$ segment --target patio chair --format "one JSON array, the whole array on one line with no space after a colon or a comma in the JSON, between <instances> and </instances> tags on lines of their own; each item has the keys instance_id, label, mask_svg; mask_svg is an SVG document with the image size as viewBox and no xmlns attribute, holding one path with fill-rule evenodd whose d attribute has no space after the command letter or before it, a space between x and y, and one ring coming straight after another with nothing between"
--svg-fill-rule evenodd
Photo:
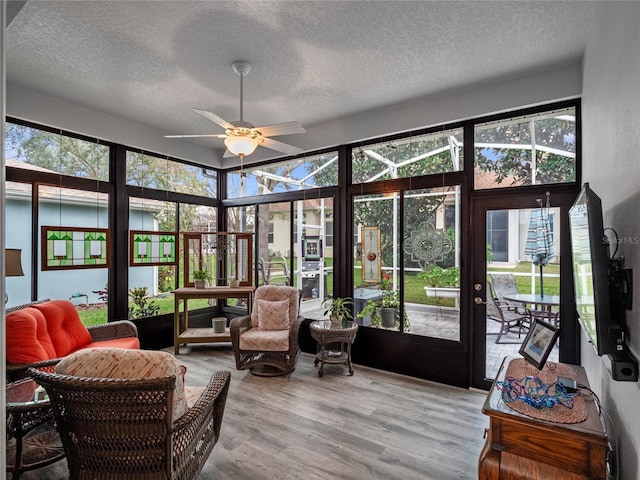
<instances>
[{"instance_id":1,"label":"patio chair","mask_svg":"<svg viewBox=\"0 0 640 480\"><path fill-rule=\"evenodd\" d=\"M78 351L60 361L54 374L30 368L29 373L48 393L55 420L67 458L70 479L193 479L197 478L218 439L230 381L230 372L215 371L206 387L183 387L184 369L171 354L163 351L141 351L105 348Z\"/></svg>"},{"instance_id":2,"label":"patio chair","mask_svg":"<svg viewBox=\"0 0 640 480\"><path fill-rule=\"evenodd\" d=\"M290 285L291 281L286 261L283 257L275 258L269 261L265 261L261 256L259 259L258 268L260 274L264 285Z\"/></svg>"},{"instance_id":3,"label":"patio chair","mask_svg":"<svg viewBox=\"0 0 640 480\"><path fill-rule=\"evenodd\" d=\"M256 289L253 309L251 315L233 318L230 324L230 331L232 344L238 370L248 369L251 373L261 376L272 376L285 375L294 371L299 352L298 337L299 328L303 318L299 315L301 292L294 287L271 285L263 285Z\"/></svg>"},{"instance_id":4,"label":"patio chair","mask_svg":"<svg viewBox=\"0 0 640 480\"><path fill-rule=\"evenodd\" d=\"M518 313L524 314L526 309L522 308L522 304L515 303L505 299L504 296L511 294L517 294L518 290L514 274L489 274L494 291L498 295L495 295L498 300L511 311Z\"/></svg>"},{"instance_id":5,"label":"patio chair","mask_svg":"<svg viewBox=\"0 0 640 480\"><path fill-rule=\"evenodd\" d=\"M495 291L492 280L487 281L489 289L489 297L486 303L486 315L488 319L498 322L500 325L500 329L498 333L489 333L486 335L497 335L495 344L518 344L522 342L521 335L527 333L531 324L531 311L520 306L518 311L514 311L508 304L500 300ZM502 338L512 333L518 333L517 339L512 339Z\"/></svg>"}]
</instances>

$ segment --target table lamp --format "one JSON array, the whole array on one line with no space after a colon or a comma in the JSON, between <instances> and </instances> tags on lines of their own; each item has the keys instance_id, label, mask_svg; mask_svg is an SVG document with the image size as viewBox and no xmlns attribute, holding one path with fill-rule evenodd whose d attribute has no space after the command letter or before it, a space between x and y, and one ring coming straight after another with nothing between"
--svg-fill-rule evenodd
<instances>
[{"instance_id":1,"label":"table lamp","mask_svg":"<svg viewBox=\"0 0 640 480\"><path fill-rule=\"evenodd\" d=\"M24 276L21 264L21 249L5 248L5 277L9 277ZM8 296L5 290L5 305L8 300Z\"/></svg>"}]
</instances>

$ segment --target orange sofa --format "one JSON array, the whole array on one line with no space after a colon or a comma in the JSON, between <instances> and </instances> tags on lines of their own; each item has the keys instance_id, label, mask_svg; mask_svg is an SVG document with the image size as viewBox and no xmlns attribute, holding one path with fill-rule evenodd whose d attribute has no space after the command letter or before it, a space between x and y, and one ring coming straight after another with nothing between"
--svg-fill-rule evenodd
<instances>
[{"instance_id":1,"label":"orange sofa","mask_svg":"<svg viewBox=\"0 0 640 480\"><path fill-rule=\"evenodd\" d=\"M6 348L7 374L10 381L25 376L27 367L43 368L52 367L62 358L73 352L90 347L117 347L131 349L140 349L136 325L129 321L118 321L87 328L82 322L74 305L69 300L50 300L39 303L34 303L6 314Z\"/></svg>"}]
</instances>

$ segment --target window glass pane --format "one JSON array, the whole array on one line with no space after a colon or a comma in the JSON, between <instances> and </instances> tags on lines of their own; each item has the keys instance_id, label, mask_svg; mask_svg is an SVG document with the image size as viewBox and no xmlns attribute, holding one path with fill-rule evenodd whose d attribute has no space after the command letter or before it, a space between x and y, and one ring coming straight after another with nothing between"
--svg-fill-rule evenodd
<instances>
[{"instance_id":1,"label":"window glass pane","mask_svg":"<svg viewBox=\"0 0 640 480\"><path fill-rule=\"evenodd\" d=\"M236 198L282 192L302 190L319 187L337 185L338 179L338 173L337 152L331 152L326 154L322 154L253 167L249 166L239 170L228 173L228 198Z\"/></svg>"},{"instance_id":2,"label":"window glass pane","mask_svg":"<svg viewBox=\"0 0 640 480\"><path fill-rule=\"evenodd\" d=\"M15 124L7 123L5 145L6 165L19 168L35 169L41 171L58 173L63 175L107 181L109 180L109 147L104 145L46 131Z\"/></svg>"},{"instance_id":3,"label":"window glass pane","mask_svg":"<svg viewBox=\"0 0 640 480\"><path fill-rule=\"evenodd\" d=\"M172 313L174 308L172 292L175 286L176 265L164 265L162 266L141 266L129 267L129 318L135 318L168 313ZM163 231L170 232L175 232L176 210L176 203L159 201L134 197L130 197L129 202L129 230ZM189 309L198 308L197 301L189 302ZM178 261L182 261L182 252L180 251Z\"/></svg>"},{"instance_id":4,"label":"window glass pane","mask_svg":"<svg viewBox=\"0 0 640 480\"><path fill-rule=\"evenodd\" d=\"M405 306L410 322L409 333L456 341L460 340L460 312L459 308L460 292L459 288L460 282L459 256L460 248L460 188L456 186L406 191L404 197L404 284Z\"/></svg>"},{"instance_id":5,"label":"window glass pane","mask_svg":"<svg viewBox=\"0 0 640 480\"><path fill-rule=\"evenodd\" d=\"M502 120L477 126L475 130L475 140L474 147L475 157L474 180L476 189L498 188L538 184L548 184L574 182L576 178L576 132L575 109L570 108L528 116Z\"/></svg>"},{"instance_id":6,"label":"window glass pane","mask_svg":"<svg viewBox=\"0 0 640 480\"><path fill-rule=\"evenodd\" d=\"M86 268L62 270L42 270L41 259L39 254L38 293L39 299L68 299L78 306L81 318L89 325L107 322L107 306L103 292L107 290L108 268ZM38 193L39 202L38 209L38 230L42 226L54 226L88 228L106 228L108 224L108 195L89 191L40 185ZM29 228L31 224L26 224L22 218L17 222ZM41 244L40 248L46 247Z\"/></svg>"},{"instance_id":7,"label":"window glass pane","mask_svg":"<svg viewBox=\"0 0 640 480\"><path fill-rule=\"evenodd\" d=\"M302 232L300 236L296 235L294 239L295 243L294 274L293 285L302 290L302 302L301 309L303 314L306 318L323 319L322 300L333 295L334 274L333 263L333 244L328 244L329 230L333 223L326 220L333 219L333 198L321 198L294 202L294 221L297 231Z\"/></svg>"},{"instance_id":8,"label":"window glass pane","mask_svg":"<svg viewBox=\"0 0 640 480\"><path fill-rule=\"evenodd\" d=\"M461 170L463 166L463 129L456 129L380 143L365 145L352 149L352 183L360 183L441 173Z\"/></svg>"},{"instance_id":9,"label":"window glass pane","mask_svg":"<svg viewBox=\"0 0 640 480\"><path fill-rule=\"evenodd\" d=\"M290 263L291 253L290 245L291 241L291 230L290 226L291 214L291 205L289 201L280 203L264 204L258 206L258 236L257 240L259 284L268 284L291 285Z\"/></svg>"},{"instance_id":10,"label":"window glass pane","mask_svg":"<svg viewBox=\"0 0 640 480\"><path fill-rule=\"evenodd\" d=\"M255 208L252 204L251 206L233 207L226 209L227 215L227 225L228 231L235 232L255 232Z\"/></svg>"},{"instance_id":11,"label":"window glass pane","mask_svg":"<svg viewBox=\"0 0 640 480\"><path fill-rule=\"evenodd\" d=\"M217 208L208 206L183 203L179 203L180 223L179 232L215 232L217 229ZM217 238L214 236L208 237L203 235L202 255L202 265L196 264L190 265L190 271L198 270L201 267L207 271L211 277L208 283L213 284L218 277L223 277L223 275L217 273L217 264L215 261L215 249L211 249L210 246L215 244ZM180 254L178 263L181 266L180 271L179 287L185 287L184 251L185 245L184 238L180 238ZM189 300L189 308L201 308L206 305L207 301L195 301L193 307ZM169 267L160 267L165 268L169 269Z\"/></svg>"},{"instance_id":12,"label":"window glass pane","mask_svg":"<svg viewBox=\"0 0 640 480\"><path fill-rule=\"evenodd\" d=\"M504 357L517 354L533 318L538 318L562 329L559 306L560 300L560 253L559 236L552 233L561 231L560 208L548 208L490 210L486 212L487 252L487 288L486 322L485 369L487 378L495 378ZM549 357L550 361L558 361L560 342L556 342Z\"/></svg>"},{"instance_id":13,"label":"window glass pane","mask_svg":"<svg viewBox=\"0 0 640 480\"><path fill-rule=\"evenodd\" d=\"M20 262L23 276L5 276L6 307L27 303L31 301L31 280L32 260L31 243L32 201L32 188L30 184L11 182L5 182L5 248L20 249Z\"/></svg>"},{"instance_id":14,"label":"window glass pane","mask_svg":"<svg viewBox=\"0 0 640 480\"><path fill-rule=\"evenodd\" d=\"M358 235L359 249L357 246L354 261L354 287L353 294L355 319L360 325L395 330L408 329L400 310L399 285L400 272L399 257L399 193L386 193L355 196L353 209L354 221L354 230Z\"/></svg>"},{"instance_id":15,"label":"window glass pane","mask_svg":"<svg viewBox=\"0 0 640 480\"><path fill-rule=\"evenodd\" d=\"M227 230L230 232L240 232L255 233L255 206L251 205L252 206L232 207L226 209L227 217ZM255 244L250 246L253 260L255 266L256 257L254 247L255 249ZM258 284L262 284L261 273L258 266L257 274L259 279ZM234 299L227 300L227 304L233 304ZM253 268L254 276L257 270ZM253 278L251 282L255 282Z\"/></svg>"},{"instance_id":16,"label":"window glass pane","mask_svg":"<svg viewBox=\"0 0 640 480\"><path fill-rule=\"evenodd\" d=\"M179 193L186 193L209 197L217 197L217 171L185 164L150 155L127 151L127 184Z\"/></svg>"}]
</instances>

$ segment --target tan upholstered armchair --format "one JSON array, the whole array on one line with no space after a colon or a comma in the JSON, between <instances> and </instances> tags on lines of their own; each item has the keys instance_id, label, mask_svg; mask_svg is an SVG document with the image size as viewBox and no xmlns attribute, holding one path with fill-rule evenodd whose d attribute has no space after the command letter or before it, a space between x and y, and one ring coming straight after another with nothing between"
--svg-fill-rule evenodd
<instances>
[{"instance_id":1,"label":"tan upholstered armchair","mask_svg":"<svg viewBox=\"0 0 640 480\"><path fill-rule=\"evenodd\" d=\"M297 358L299 353L298 336L299 328L303 318L299 315L300 295L296 288L287 286L265 285L256 288L255 299L251 316L235 317L230 324L231 338L236 362L236 366L239 370L248 369L255 375L268 376L284 375L294 371Z\"/></svg>"},{"instance_id":2,"label":"tan upholstered armchair","mask_svg":"<svg viewBox=\"0 0 640 480\"><path fill-rule=\"evenodd\" d=\"M206 387L184 387L183 378L185 371L171 354L163 351L149 351L100 348L79 351L62 359L56 368L57 373L45 372L30 367L29 374L48 392L56 424L66 454L70 480L95 478L106 479L140 478L149 479L197 479L218 438L230 382L230 371L215 371Z\"/></svg>"}]
</instances>

